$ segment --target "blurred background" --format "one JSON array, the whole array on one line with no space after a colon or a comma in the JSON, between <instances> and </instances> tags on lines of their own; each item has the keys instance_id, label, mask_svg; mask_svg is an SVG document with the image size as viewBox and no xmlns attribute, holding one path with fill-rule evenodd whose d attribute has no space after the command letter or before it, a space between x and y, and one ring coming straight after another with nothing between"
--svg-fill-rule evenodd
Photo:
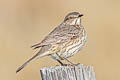
<instances>
[{"instance_id":1,"label":"blurred background","mask_svg":"<svg viewBox=\"0 0 120 80\"><path fill-rule=\"evenodd\" d=\"M39 51L40 50L31 50L30 46L39 42L58 25L62 22L66 14L70 12L75 11L76 11L81 13L85 15L82 17L82 24L84 25L87 32L87 42L83 49L81 50L80 54L77 54L73 57L68 59L75 63L79 63L87 65L91 65L94 66L95 71L97 80L119 80L120 78L120 24L120 0L0 0L0 80L41 80L40 75L40 68L45 67L54 66L58 64L57 62L53 60L49 57L45 57L37 60L31 63L23 69L20 73L16 74L15 72L18 67L20 66L27 60Z\"/></svg>"}]
</instances>

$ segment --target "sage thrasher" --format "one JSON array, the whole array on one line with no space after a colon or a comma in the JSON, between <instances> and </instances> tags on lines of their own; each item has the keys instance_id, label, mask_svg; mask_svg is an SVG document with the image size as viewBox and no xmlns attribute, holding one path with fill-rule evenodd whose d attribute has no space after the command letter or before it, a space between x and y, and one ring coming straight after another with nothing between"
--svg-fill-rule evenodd
<instances>
[{"instance_id":1,"label":"sage thrasher","mask_svg":"<svg viewBox=\"0 0 120 80\"><path fill-rule=\"evenodd\" d=\"M27 61L20 67L17 69L16 73L20 71L22 69L30 62L35 59L40 58L46 56L50 56L54 59L58 61L61 65L65 65L61 62L61 60L65 60L69 62L71 64L73 63L66 59L68 58L79 52L80 50L83 46L86 41L86 33L84 28L81 23L81 17L84 15L77 12L72 12L68 14L65 18L63 22L58 26L39 43L32 46L32 48L36 49L39 48L40 48L40 51L35 55Z\"/></svg>"}]
</instances>

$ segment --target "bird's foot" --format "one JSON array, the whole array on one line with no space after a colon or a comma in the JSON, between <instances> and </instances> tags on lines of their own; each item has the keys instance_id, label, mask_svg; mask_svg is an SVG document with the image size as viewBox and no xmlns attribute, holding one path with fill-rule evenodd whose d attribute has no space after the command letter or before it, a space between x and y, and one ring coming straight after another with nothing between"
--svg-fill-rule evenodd
<instances>
[{"instance_id":1,"label":"bird's foot","mask_svg":"<svg viewBox=\"0 0 120 80\"><path fill-rule=\"evenodd\" d=\"M73 64L63 64L60 66L76 66L80 64L80 63L75 64L71 63Z\"/></svg>"}]
</instances>

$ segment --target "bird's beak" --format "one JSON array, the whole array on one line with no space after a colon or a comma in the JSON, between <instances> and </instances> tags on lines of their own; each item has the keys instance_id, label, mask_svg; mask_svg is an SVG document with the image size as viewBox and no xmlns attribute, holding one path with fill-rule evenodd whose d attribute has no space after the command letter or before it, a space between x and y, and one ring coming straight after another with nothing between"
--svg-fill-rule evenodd
<instances>
[{"instance_id":1,"label":"bird's beak","mask_svg":"<svg viewBox=\"0 0 120 80\"><path fill-rule=\"evenodd\" d=\"M84 14L80 14L79 17L82 17L83 15Z\"/></svg>"}]
</instances>

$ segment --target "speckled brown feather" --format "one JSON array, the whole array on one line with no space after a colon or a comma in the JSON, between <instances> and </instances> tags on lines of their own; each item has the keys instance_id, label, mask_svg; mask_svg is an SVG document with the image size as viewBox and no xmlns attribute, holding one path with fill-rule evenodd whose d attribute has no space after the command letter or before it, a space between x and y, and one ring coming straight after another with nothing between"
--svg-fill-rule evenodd
<instances>
[{"instance_id":1,"label":"speckled brown feather","mask_svg":"<svg viewBox=\"0 0 120 80\"><path fill-rule=\"evenodd\" d=\"M58 60L62 60L71 56L72 56L79 51L85 42L86 40L86 34L84 28L81 24L80 21L80 17L84 15L81 15L77 12L72 12L74 13L69 13L65 18L63 22L57 27L47 36L39 43L32 46L34 49L39 48L40 48L40 51L34 56L27 61L20 67L18 68L16 72L18 72L22 69L30 62L38 57L49 56L51 56L53 59ZM58 62L62 63L59 61L58 61ZM74 18L71 18L72 17ZM72 50L74 51L71 51Z\"/></svg>"},{"instance_id":2,"label":"speckled brown feather","mask_svg":"<svg viewBox=\"0 0 120 80\"><path fill-rule=\"evenodd\" d=\"M80 34L82 30L82 29L77 26L79 25L74 26L76 25L70 25L62 24L56 28L47 36L45 38L41 43L31 46L35 49L43 46L44 46L57 44L67 42L72 39L77 38L75 37L80 36Z\"/></svg>"}]
</instances>

